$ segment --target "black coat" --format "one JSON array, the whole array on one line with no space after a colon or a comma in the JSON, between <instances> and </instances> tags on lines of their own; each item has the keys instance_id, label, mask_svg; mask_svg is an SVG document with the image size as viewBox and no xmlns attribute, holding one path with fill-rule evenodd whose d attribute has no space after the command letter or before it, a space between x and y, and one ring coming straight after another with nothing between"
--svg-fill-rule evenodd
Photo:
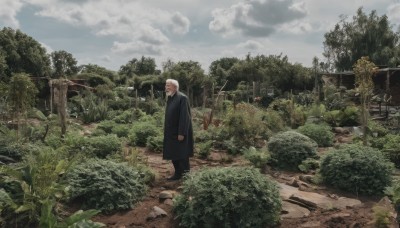
<instances>
[{"instance_id":1,"label":"black coat","mask_svg":"<svg viewBox=\"0 0 400 228\"><path fill-rule=\"evenodd\" d=\"M187 96L182 93L178 91L172 97L168 97L166 109L165 114L164 133L163 152L163 159L168 160L180 160L189 157L193 156L193 145L194 145L192 124L190 107L189 102ZM184 135L184 141L178 141L178 135Z\"/></svg>"}]
</instances>

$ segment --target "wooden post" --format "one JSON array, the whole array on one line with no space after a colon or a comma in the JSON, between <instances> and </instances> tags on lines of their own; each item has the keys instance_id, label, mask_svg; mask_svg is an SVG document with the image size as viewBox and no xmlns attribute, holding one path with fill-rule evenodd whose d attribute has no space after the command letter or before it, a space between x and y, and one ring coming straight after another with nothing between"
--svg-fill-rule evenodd
<instances>
[{"instance_id":1,"label":"wooden post","mask_svg":"<svg viewBox=\"0 0 400 228\"><path fill-rule=\"evenodd\" d=\"M138 107L138 101L139 103L138 96L138 91L136 88L135 93L135 106L136 110Z\"/></svg>"},{"instance_id":2,"label":"wooden post","mask_svg":"<svg viewBox=\"0 0 400 228\"><path fill-rule=\"evenodd\" d=\"M151 97L151 101L155 100L154 99L153 85L152 83L151 86L151 91L150 89Z\"/></svg>"}]
</instances>

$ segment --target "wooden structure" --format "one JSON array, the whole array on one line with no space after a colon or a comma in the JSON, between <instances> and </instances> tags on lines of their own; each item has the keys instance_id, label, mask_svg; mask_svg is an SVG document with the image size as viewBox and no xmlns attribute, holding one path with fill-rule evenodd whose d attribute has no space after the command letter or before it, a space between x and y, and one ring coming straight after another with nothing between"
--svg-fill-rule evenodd
<instances>
[{"instance_id":1,"label":"wooden structure","mask_svg":"<svg viewBox=\"0 0 400 228\"><path fill-rule=\"evenodd\" d=\"M383 68L379 69L373 78L376 93L383 93L388 95L392 97L391 100L391 105L400 105L400 67L395 68ZM333 85L337 87L337 88L341 87L345 87L347 89L355 89L355 74L351 71L346 72L332 73L324 73L320 74L324 85Z\"/></svg>"}]
</instances>

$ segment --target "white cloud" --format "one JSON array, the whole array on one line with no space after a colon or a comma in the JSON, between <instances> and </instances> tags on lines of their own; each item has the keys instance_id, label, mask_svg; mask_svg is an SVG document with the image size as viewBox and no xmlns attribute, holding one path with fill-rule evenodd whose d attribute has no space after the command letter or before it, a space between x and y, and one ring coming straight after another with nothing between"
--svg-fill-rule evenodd
<instances>
[{"instance_id":1,"label":"white cloud","mask_svg":"<svg viewBox=\"0 0 400 228\"><path fill-rule=\"evenodd\" d=\"M190 23L189 19L180 13L179 12L175 12L172 16L171 14L170 24L168 25L168 29L172 31L174 34L183 35L187 33L189 31Z\"/></svg>"},{"instance_id":2,"label":"white cloud","mask_svg":"<svg viewBox=\"0 0 400 228\"><path fill-rule=\"evenodd\" d=\"M19 22L16 18L17 13L19 12L23 5L23 3L19 0L2 0L0 10L0 26L4 26L8 27L19 28Z\"/></svg>"},{"instance_id":3,"label":"white cloud","mask_svg":"<svg viewBox=\"0 0 400 228\"><path fill-rule=\"evenodd\" d=\"M252 40L247 40L246 42L242 43L239 44L238 47L241 48L252 50L258 50L263 48L265 46L259 42Z\"/></svg>"},{"instance_id":4,"label":"white cloud","mask_svg":"<svg viewBox=\"0 0 400 228\"><path fill-rule=\"evenodd\" d=\"M109 55L103 55L103 57L102 55L100 59L105 62L111 62L112 59L111 58Z\"/></svg>"},{"instance_id":5,"label":"white cloud","mask_svg":"<svg viewBox=\"0 0 400 228\"><path fill-rule=\"evenodd\" d=\"M307 14L305 4L300 2L295 3L293 0L282 0L278 1L272 0L249 0L245 2L240 2L231 6L229 9L215 9L212 13L213 19L208 26L211 31L225 35L229 35L233 33L240 33L252 37L265 37L270 35L275 32L280 25L304 18Z\"/></svg>"},{"instance_id":6,"label":"white cloud","mask_svg":"<svg viewBox=\"0 0 400 228\"><path fill-rule=\"evenodd\" d=\"M395 3L397 4L393 4L388 7L388 17L396 26L400 26L400 3Z\"/></svg>"},{"instance_id":7,"label":"white cloud","mask_svg":"<svg viewBox=\"0 0 400 228\"><path fill-rule=\"evenodd\" d=\"M111 48L112 52L119 54L130 55L159 55L163 54L162 47L156 45L152 45L141 41L133 41L131 42L124 42L126 43L118 42L114 42L112 49Z\"/></svg>"}]
</instances>

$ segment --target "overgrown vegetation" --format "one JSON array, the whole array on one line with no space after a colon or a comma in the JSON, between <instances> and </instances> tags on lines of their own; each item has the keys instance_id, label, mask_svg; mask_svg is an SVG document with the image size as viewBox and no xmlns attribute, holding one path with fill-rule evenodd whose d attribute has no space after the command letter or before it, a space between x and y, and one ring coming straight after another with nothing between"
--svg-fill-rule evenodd
<instances>
[{"instance_id":1,"label":"overgrown vegetation","mask_svg":"<svg viewBox=\"0 0 400 228\"><path fill-rule=\"evenodd\" d=\"M271 161L273 165L278 167L287 169L296 170L301 163L308 158L312 158L316 156L317 143L308 137L297 132L293 131L289 131L280 133L272 137L271 138L268 143L268 149L271 155Z\"/></svg>"},{"instance_id":2,"label":"overgrown vegetation","mask_svg":"<svg viewBox=\"0 0 400 228\"><path fill-rule=\"evenodd\" d=\"M281 208L281 202L277 185L261 174L258 170L250 168L228 167L230 168L216 168L204 169L198 172L191 174L183 183L183 187L182 194L175 199L174 209L181 226L186 227L260 227L273 226L278 222Z\"/></svg>"},{"instance_id":3,"label":"overgrown vegetation","mask_svg":"<svg viewBox=\"0 0 400 228\"><path fill-rule=\"evenodd\" d=\"M390 186L392 179L391 173L393 169L393 164L386 159L381 152L375 149L355 144L350 145L345 145L337 149L332 150L322 158L320 169L320 173L325 183L333 187L358 194L373 195L381 195L386 186Z\"/></svg>"},{"instance_id":4,"label":"overgrown vegetation","mask_svg":"<svg viewBox=\"0 0 400 228\"><path fill-rule=\"evenodd\" d=\"M90 160L78 165L67 174L66 178L66 182L69 188L68 192L70 200L78 200L75 202L81 202L83 207L91 209L97 209L103 212L110 212L123 209L131 209L146 193L146 186L138 171L126 165L105 160Z\"/></svg>"}]
</instances>

